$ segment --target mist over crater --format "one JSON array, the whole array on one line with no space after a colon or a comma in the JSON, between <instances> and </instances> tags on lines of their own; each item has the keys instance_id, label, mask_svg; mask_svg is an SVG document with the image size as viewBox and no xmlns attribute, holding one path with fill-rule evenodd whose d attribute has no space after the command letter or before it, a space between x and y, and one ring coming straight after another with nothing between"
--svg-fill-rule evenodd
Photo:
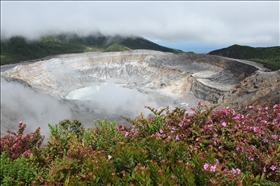
<instances>
[{"instance_id":1,"label":"mist over crater","mask_svg":"<svg viewBox=\"0 0 280 186\"><path fill-rule=\"evenodd\" d=\"M152 96L148 94L140 92L136 89L130 89L114 83L112 82L103 82L101 83L93 83L89 86L71 91L64 99L66 101L73 104L72 109L76 110L76 112L80 112L83 110L87 110L88 113L91 113L100 119L114 115L117 115L113 118L109 118L121 122L119 116L122 115L126 115L131 117L135 117L139 116L141 112L147 115L148 111L144 106L150 106L156 108L158 108L160 104L159 101ZM167 100L164 104L169 104ZM84 121L87 123L92 121ZM99 117L102 116L102 118ZM83 118L80 119L83 120Z\"/></svg>"},{"instance_id":2,"label":"mist over crater","mask_svg":"<svg viewBox=\"0 0 280 186\"><path fill-rule=\"evenodd\" d=\"M140 116L141 112L148 116L151 112L144 106L150 106L154 108L168 107L182 107L189 109L196 106L199 100L213 104L220 102L227 93L237 85L257 71L263 71L262 67L245 61L224 58L216 56L190 54L186 53L177 54L148 50L133 50L123 52L95 52L59 55L31 62L25 62L14 67L4 66L5 71L1 72L2 87L2 91L6 96L2 97L1 103L2 111L1 123L4 129L16 128L9 123L17 124L19 120L32 126L47 126L47 123L57 123L63 119L78 119L87 127L93 126L93 120L107 118L111 121L115 120L119 123L126 124L121 115L134 118ZM16 102L22 109L14 109ZM52 115L60 115L61 117L52 117ZM12 91L8 86L14 86ZM52 118L52 120L48 119L42 115ZM29 118L37 118L33 121Z\"/></svg>"}]
</instances>

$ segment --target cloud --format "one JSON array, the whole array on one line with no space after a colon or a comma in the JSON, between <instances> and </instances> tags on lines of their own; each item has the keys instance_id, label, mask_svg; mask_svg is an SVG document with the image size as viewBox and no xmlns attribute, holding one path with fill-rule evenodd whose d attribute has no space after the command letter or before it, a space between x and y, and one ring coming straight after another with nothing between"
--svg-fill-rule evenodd
<instances>
[{"instance_id":1,"label":"cloud","mask_svg":"<svg viewBox=\"0 0 280 186\"><path fill-rule=\"evenodd\" d=\"M231 44L236 43L240 44L269 45L279 45L279 2L244 2L240 1L234 2L132 2L76 2L72 1L66 2L9 2L1 1L2 15L2 36L7 37L20 34L31 38L35 38L43 34L57 32L74 32L85 35L98 31L104 34L139 35L149 39L170 42L200 42L218 44Z\"/></svg>"}]
</instances>

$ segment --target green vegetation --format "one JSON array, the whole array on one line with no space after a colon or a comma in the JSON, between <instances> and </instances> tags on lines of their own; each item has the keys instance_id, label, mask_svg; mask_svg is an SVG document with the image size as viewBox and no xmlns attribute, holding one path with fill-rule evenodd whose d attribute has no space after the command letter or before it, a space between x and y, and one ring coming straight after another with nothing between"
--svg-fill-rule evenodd
<instances>
[{"instance_id":1,"label":"green vegetation","mask_svg":"<svg viewBox=\"0 0 280 186\"><path fill-rule=\"evenodd\" d=\"M104 51L108 52L113 51L124 51L130 49L128 48L123 46L123 45L116 43L114 44L113 44L107 47Z\"/></svg>"},{"instance_id":2,"label":"green vegetation","mask_svg":"<svg viewBox=\"0 0 280 186\"><path fill-rule=\"evenodd\" d=\"M230 47L217 50L215 50L208 53L211 55L216 55L233 58L239 59L243 59L257 62L262 64L267 68L271 69L272 70L276 70L280 69L280 46L270 47L262 47L264 48L259 47L255 48L254 47L235 45L230 46Z\"/></svg>"},{"instance_id":3,"label":"green vegetation","mask_svg":"<svg viewBox=\"0 0 280 186\"><path fill-rule=\"evenodd\" d=\"M60 54L75 53L87 52L96 51L103 51L107 52L112 51L122 51L132 49L146 49L177 53L179 51L158 45L143 38L139 37L127 37L115 36L91 35L83 37L73 34L58 34L60 35L42 36L37 40L29 41L25 38L20 36L16 36L11 38L7 40L1 40L1 65L12 63L18 63L19 61L30 60L41 58L52 55Z\"/></svg>"},{"instance_id":4,"label":"green vegetation","mask_svg":"<svg viewBox=\"0 0 280 186\"><path fill-rule=\"evenodd\" d=\"M191 56L197 55L196 54L196 53L192 51L185 52Z\"/></svg>"},{"instance_id":5,"label":"green vegetation","mask_svg":"<svg viewBox=\"0 0 280 186\"><path fill-rule=\"evenodd\" d=\"M271 108L255 108L251 106L246 107L250 113L246 115L240 114L229 108L224 108L220 110L199 103L197 108L192 108L192 112L188 112L184 109L178 108L170 111L168 107L158 110L147 107L154 115L147 117L143 116L133 119L123 117L133 125L126 126L105 120L96 120L92 128L87 129L77 120L64 120L54 125L49 124L50 135L46 144L41 146L44 137L40 135L39 127L35 132L24 134L26 125L20 122L18 131L9 131L6 136L1 137L1 177L0 181L1 185L86 185L148 185L185 185L212 186L216 185L249 186L255 185L270 186L280 186L280 105L275 105Z\"/></svg>"}]
</instances>

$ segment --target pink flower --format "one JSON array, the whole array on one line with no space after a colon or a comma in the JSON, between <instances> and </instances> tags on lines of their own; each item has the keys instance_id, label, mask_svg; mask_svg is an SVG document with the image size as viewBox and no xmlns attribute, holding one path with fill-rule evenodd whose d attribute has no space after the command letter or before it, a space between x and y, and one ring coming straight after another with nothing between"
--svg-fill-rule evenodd
<instances>
[{"instance_id":1,"label":"pink flower","mask_svg":"<svg viewBox=\"0 0 280 186\"><path fill-rule=\"evenodd\" d=\"M258 128L259 127L253 127L253 131L256 133Z\"/></svg>"},{"instance_id":2,"label":"pink flower","mask_svg":"<svg viewBox=\"0 0 280 186\"><path fill-rule=\"evenodd\" d=\"M236 174L237 173L236 169L232 168L231 173Z\"/></svg>"},{"instance_id":3,"label":"pink flower","mask_svg":"<svg viewBox=\"0 0 280 186\"><path fill-rule=\"evenodd\" d=\"M163 130L161 128L159 132L162 134L163 132Z\"/></svg>"},{"instance_id":4,"label":"pink flower","mask_svg":"<svg viewBox=\"0 0 280 186\"><path fill-rule=\"evenodd\" d=\"M275 171L276 167L277 166L273 165L269 168L273 171Z\"/></svg>"},{"instance_id":5,"label":"pink flower","mask_svg":"<svg viewBox=\"0 0 280 186\"><path fill-rule=\"evenodd\" d=\"M23 153L23 154L25 157L29 157L30 153L31 155L31 150L28 150Z\"/></svg>"},{"instance_id":6,"label":"pink flower","mask_svg":"<svg viewBox=\"0 0 280 186\"><path fill-rule=\"evenodd\" d=\"M23 140L29 136L29 134L24 134L26 135L22 136L22 140Z\"/></svg>"},{"instance_id":7,"label":"pink flower","mask_svg":"<svg viewBox=\"0 0 280 186\"><path fill-rule=\"evenodd\" d=\"M186 114L184 114L183 119L184 120L186 120Z\"/></svg>"},{"instance_id":8,"label":"pink flower","mask_svg":"<svg viewBox=\"0 0 280 186\"><path fill-rule=\"evenodd\" d=\"M231 173L236 174L240 174L241 170L240 172L240 169L236 168L237 169L232 168Z\"/></svg>"},{"instance_id":9,"label":"pink flower","mask_svg":"<svg viewBox=\"0 0 280 186\"><path fill-rule=\"evenodd\" d=\"M210 167L210 171L213 172L217 171L216 170L216 165L214 165Z\"/></svg>"},{"instance_id":10,"label":"pink flower","mask_svg":"<svg viewBox=\"0 0 280 186\"><path fill-rule=\"evenodd\" d=\"M23 124L23 122L21 121L19 121L19 124Z\"/></svg>"},{"instance_id":11,"label":"pink flower","mask_svg":"<svg viewBox=\"0 0 280 186\"><path fill-rule=\"evenodd\" d=\"M217 165L218 163L219 165L219 160L218 159L215 160Z\"/></svg>"},{"instance_id":12,"label":"pink flower","mask_svg":"<svg viewBox=\"0 0 280 186\"><path fill-rule=\"evenodd\" d=\"M17 147L17 143L15 143L12 147L11 149L16 149Z\"/></svg>"},{"instance_id":13,"label":"pink flower","mask_svg":"<svg viewBox=\"0 0 280 186\"><path fill-rule=\"evenodd\" d=\"M126 138L129 134L130 133L126 131L125 134L125 136Z\"/></svg>"},{"instance_id":14,"label":"pink flower","mask_svg":"<svg viewBox=\"0 0 280 186\"><path fill-rule=\"evenodd\" d=\"M226 127L228 125L224 122L223 122L220 124L224 127Z\"/></svg>"},{"instance_id":15,"label":"pink flower","mask_svg":"<svg viewBox=\"0 0 280 186\"><path fill-rule=\"evenodd\" d=\"M277 139L278 136L275 134L274 133L271 137L274 139Z\"/></svg>"},{"instance_id":16,"label":"pink flower","mask_svg":"<svg viewBox=\"0 0 280 186\"><path fill-rule=\"evenodd\" d=\"M208 170L209 166L209 164L205 163L204 166L204 170Z\"/></svg>"},{"instance_id":17,"label":"pink flower","mask_svg":"<svg viewBox=\"0 0 280 186\"><path fill-rule=\"evenodd\" d=\"M248 158L249 161L254 161L254 158L250 156Z\"/></svg>"},{"instance_id":18,"label":"pink flower","mask_svg":"<svg viewBox=\"0 0 280 186\"><path fill-rule=\"evenodd\" d=\"M236 115L233 119L236 120L240 119L240 114Z\"/></svg>"},{"instance_id":19,"label":"pink flower","mask_svg":"<svg viewBox=\"0 0 280 186\"><path fill-rule=\"evenodd\" d=\"M177 134L176 136L176 140L178 141L179 140L179 136Z\"/></svg>"},{"instance_id":20,"label":"pink flower","mask_svg":"<svg viewBox=\"0 0 280 186\"><path fill-rule=\"evenodd\" d=\"M217 142L215 141L213 141L214 146L216 146Z\"/></svg>"},{"instance_id":21,"label":"pink flower","mask_svg":"<svg viewBox=\"0 0 280 186\"><path fill-rule=\"evenodd\" d=\"M264 143L268 143L268 139L266 138L264 138L263 141Z\"/></svg>"},{"instance_id":22,"label":"pink flower","mask_svg":"<svg viewBox=\"0 0 280 186\"><path fill-rule=\"evenodd\" d=\"M265 110L268 110L269 108L270 107L265 107Z\"/></svg>"},{"instance_id":23,"label":"pink flower","mask_svg":"<svg viewBox=\"0 0 280 186\"><path fill-rule=\"evenodd\" d=\"M183 122L180 122L179 125L181 128L183 126Z\"/></svg>"}]
</instances>

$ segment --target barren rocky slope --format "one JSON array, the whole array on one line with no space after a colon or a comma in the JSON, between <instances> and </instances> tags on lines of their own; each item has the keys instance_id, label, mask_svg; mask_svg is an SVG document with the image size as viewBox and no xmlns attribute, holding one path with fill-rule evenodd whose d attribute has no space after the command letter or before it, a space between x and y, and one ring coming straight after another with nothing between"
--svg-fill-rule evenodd
<instances>
[{"instance_id":1,"label":"barren rocky slope","mask_svg":"<svg viewBox=\"0 0 280 186\"><path fill-rule=\"evenodd\" d=\"M132 51L103 53L99 52L76 54L58 55L48 59L42 60L26 65L19 65L12 68L1 73L1 77L10 82L17 82L31 88L36 91L49 95L71 110L72 115L86 123L92 123L93 117L88 117L94 115L105 116L109 107L115 107L115 116L108 119L115 119L119 114L131 116L135 116L136 108L147 106L162 107L166 105L191 108L196 105L198 101L207 101L213 104L221 104L221 106L229 106L241 110L247 105L271 105L279 101L279 86L280 78L279 71L275 72L264 72L267 70L259 65L252 62L207 55L193 55L184 53L176 54L147 50L134 50ZM104 90L101 94L109 94L103 101L97 100L84 100L80 98L68 98L74 91L90 87L96 87L96 92ZM6 109L4 114L5 118L1 117L1 123L8 123L12 121L13 111L1 102L1 107ZM103 85L104 82L109 82L135 91L130 93L119 91L121 89L114 87L112 89L110 84ZM128 104L112 106L118 99L121 102L128 102ZM128 101L124 101L123 97L129 97L131 93L135 96ZM102 95L96 94L93 96L103 100ZM141 104L136 105L141 99ZM103 103L109 106L105 108Z\"/></svg>"},{"instance_id":2,"label":"barren rocky slope","mask_svg":"<svg viewBox=\"0 0 280 186\"><path fill-rule=\"evenodd\" d=\"M267 72L258 71L251 76L243 80L227 93L220 97L219 101L220 105L219 108L227 106L243 112L245 111L245 107L250 105L258 107L274 106L272 105L280 103L280 70L277 71Z\"/></svg>"}]
</instances>

